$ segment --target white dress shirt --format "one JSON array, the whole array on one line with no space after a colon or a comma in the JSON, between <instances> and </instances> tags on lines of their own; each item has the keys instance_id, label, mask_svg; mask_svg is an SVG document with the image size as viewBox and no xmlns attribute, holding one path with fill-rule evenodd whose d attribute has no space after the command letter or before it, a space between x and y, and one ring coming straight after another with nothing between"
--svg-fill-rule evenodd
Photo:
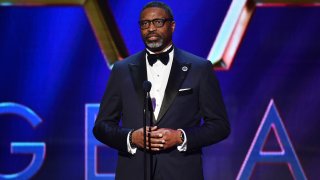
<instances>
[{"instance_id":1,"label":"white dress shirt","mask_svg":"<svg viewBox=\"0 0 320 180\"><path fill-rule=\"evenodd\" d=\"M165 92L169 77L172 65L174 52L174 48L169 54L169 60L167 65L165 65L160 61L159 60L154 63L152 67L147 60L147 53L146 56L146 61L147 77L148 81L150 81L152 85L152 87L150 91L150 96L152 103L154 111L154 115L156 122L157 120L162 103ZM184 142L179 146L176 148L180 151L186 151L187 147L187 143L186 145L187 139L185 133L182 129L178 129L183 132L185 139L184 137ZM132 154L135 154L137 148L132 148L129 141L129 136L130 132L127 137L127 140L128 152ZM173 46L171 45L162 52L165 52L167 51ZM154 54L154 53L147 49L147 50L150 54Z\"/></svg>"}]
</instances>

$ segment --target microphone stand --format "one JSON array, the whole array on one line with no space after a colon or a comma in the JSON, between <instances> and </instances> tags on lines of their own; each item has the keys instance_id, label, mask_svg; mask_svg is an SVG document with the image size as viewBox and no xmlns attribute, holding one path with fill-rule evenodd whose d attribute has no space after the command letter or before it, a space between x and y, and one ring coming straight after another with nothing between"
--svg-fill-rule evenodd
<instances>
[{"instance_id":1,"label":"microphone stand","mask_svg":"<svg viewBox=\"0 0 320 180\"><path fill-rule=\"evenodd\" d=\"M149 132L151 132L151 128L153 127L153 109L152 102L150 96L150 95L148 92L147 99L148 97L147 109L148 109L150 113L149 120ZM153 180L153 172L152 174L153 168L153 157L151 149L151 138L152 137L148 136L149 147L150 153L150 180Z\"/></svg>"},{"instance_id":2,"label":"microphone stand","mask_svg":"<svg viewBox=\"0 0 320 180\"><path fill-rule=\"evenodd\" d=\"M144 180L147 180L147 145L146 147L147 136L146 132L147 128L147 115L148 111L150 113L149 120L149 132L151 132L151 128L153 125L152 116L153 118L153 109L150 97L150 92L149 94L152 85L151 84L149 81L145 81L143 84L143 86L145 94L144 105L143 118L144 144ZM150 180L153 180L152 174L153 166L153 159L151 149L150 136L148 136L148 142L149 142L148 146L150 153L149 152L150 162Z\"/></svg>"},{"instance_id":3,"label":"microphone stand","mask_svg":"<svg viewBox=\"0 0 320 180\"><path fill-rule=\"evenodd\" d=\"M148 129L150 133L153 125L153 110L152 103L150 97L150 93L146 91L146 95L144 103L144 107L145 107L143 116L144 122L143 120L144 132L144 147L148 147L146 145L147 135L146 137L147 123L147 114L149 111L150 116L149 117L149 125ZM152 169L153 171L153 158L151 150L151 138L152 137L148 136L148 142L149 142L148 146L150 153L149 152L150 166L150 172L149 177L150 175L150 180L153 180ZM144 148L144 170L145 168L144 175L144 179L147 180L147 150L148 149Z\"/></svg>"},{"instance_id":4,"label":"microphone stand","mask_svg":"<svg viewBox=\"0 0 320 180\"><path fill-rule=\"evenodd\" d=\"M147 117L146 117L148 102L148 96L149 92L146 92L146 96L144 100L144 104L143 117L143 124L144 146L144 150L143 148L144 154L144 180L147 180L147 158L146 143L146 125Z\"/></svg>"}]
</instances>

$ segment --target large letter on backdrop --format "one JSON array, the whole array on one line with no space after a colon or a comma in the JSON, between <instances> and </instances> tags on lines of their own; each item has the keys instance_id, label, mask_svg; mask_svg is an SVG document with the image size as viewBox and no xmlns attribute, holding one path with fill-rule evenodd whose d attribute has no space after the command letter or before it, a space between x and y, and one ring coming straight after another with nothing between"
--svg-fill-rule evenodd
<instances>
[{"instance_id":1,"label":"large letter on backdrop","mask_svg":"<svg viewBox=\"0 0 320 180\"><path fill-rule=\"evenodd\" d=\"M44 161L45 157L45 143L39 142L12 142L10 146L11 146L11 153L18 154L33 154L33 156L32 160L28 166L23 170L19 172L12 174L0 174L0 179L28 179L38 172ZM19 104L13 103L0 103L0 115L3 114L11 114L18 115L22 117L28 121L33 127L35 127L41 123L42 121L40 117L33 111L29 108L25 106Z\"/></svg>"},{"instance_id":2,"label":"large letter on backdrop","mask_svg":"<svg viewBox=\"0 0 320 180\"><path fill-rule=\"evenodd\" d=\"M86 104L86 106L85 113L86 111L85 120L85 171L85 178L88 179L98 179L113 180L115 177L113 173L100 173L100 175L97 171L97 159L98 161L97 154L97 147L100 146L104 146L102 143L95 139L94 134L93 136L92 130L94 126L94 124L99 108L99 104Z\"/></svg>"},{"instance_id":3,"label":"large letter on backdrop","mask_svg":"<svg viewBox=\"0 0 320 180\"><path fill-rule=\"evenodd\" d=\"M236 179L249 179L256 163L271 163L269 162L275 163L279 163L286 162L292 174L296 179L306 179L306 177L301 166L291 143L288 135L276 108L273 100L271 100L268 107L263 119L259 127L254 139L248 152L244 162ZM272 128L274 131L276 136L279 144L282 150L278 152L262 151L265 142Z\"/></svg>"}]
</instances>

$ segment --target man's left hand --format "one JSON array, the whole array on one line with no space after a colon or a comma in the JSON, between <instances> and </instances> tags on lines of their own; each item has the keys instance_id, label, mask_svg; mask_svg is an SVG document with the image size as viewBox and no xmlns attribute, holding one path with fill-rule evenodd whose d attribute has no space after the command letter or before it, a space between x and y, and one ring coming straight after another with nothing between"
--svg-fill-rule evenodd
<instances>
[{"instance_id":1,"label":"man's left hand","mask_svg":"<svg viewBox=\"0 0 320 180\"><path fill-rule=\"evenodd\" d=\"M163 150L168 149L172 147L174 147L183 143L180 137L182 132L180 130L176 130L167 128L161 128L150 132L149 134L147 135L151 137L151 144L152 146L153 142L159 142L159 139L162 143L163 141L163 146L158 150Z\"/></svg>"}]
</instances>

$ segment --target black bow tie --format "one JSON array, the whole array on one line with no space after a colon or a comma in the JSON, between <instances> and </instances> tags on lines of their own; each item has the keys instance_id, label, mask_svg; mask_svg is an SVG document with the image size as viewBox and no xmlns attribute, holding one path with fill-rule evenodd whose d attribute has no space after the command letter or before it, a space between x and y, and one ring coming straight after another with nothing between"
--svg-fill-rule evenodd
<instances>
[{"instance_id":1,"label":"black bow tie","mask_svg":"<svg viewBox=\"0 0 320 180\"><path fill-rule=\"evenodd\" d=\"M167 51L162 53L156 54L150 54L147 50L147 55L148 61L151 67L152 65L153 67L154 62L155 64L157 60L159 60L165 65L167 65L169 61L169 53L173 50L173 46Z\"/></svg>"}]
</instances>

